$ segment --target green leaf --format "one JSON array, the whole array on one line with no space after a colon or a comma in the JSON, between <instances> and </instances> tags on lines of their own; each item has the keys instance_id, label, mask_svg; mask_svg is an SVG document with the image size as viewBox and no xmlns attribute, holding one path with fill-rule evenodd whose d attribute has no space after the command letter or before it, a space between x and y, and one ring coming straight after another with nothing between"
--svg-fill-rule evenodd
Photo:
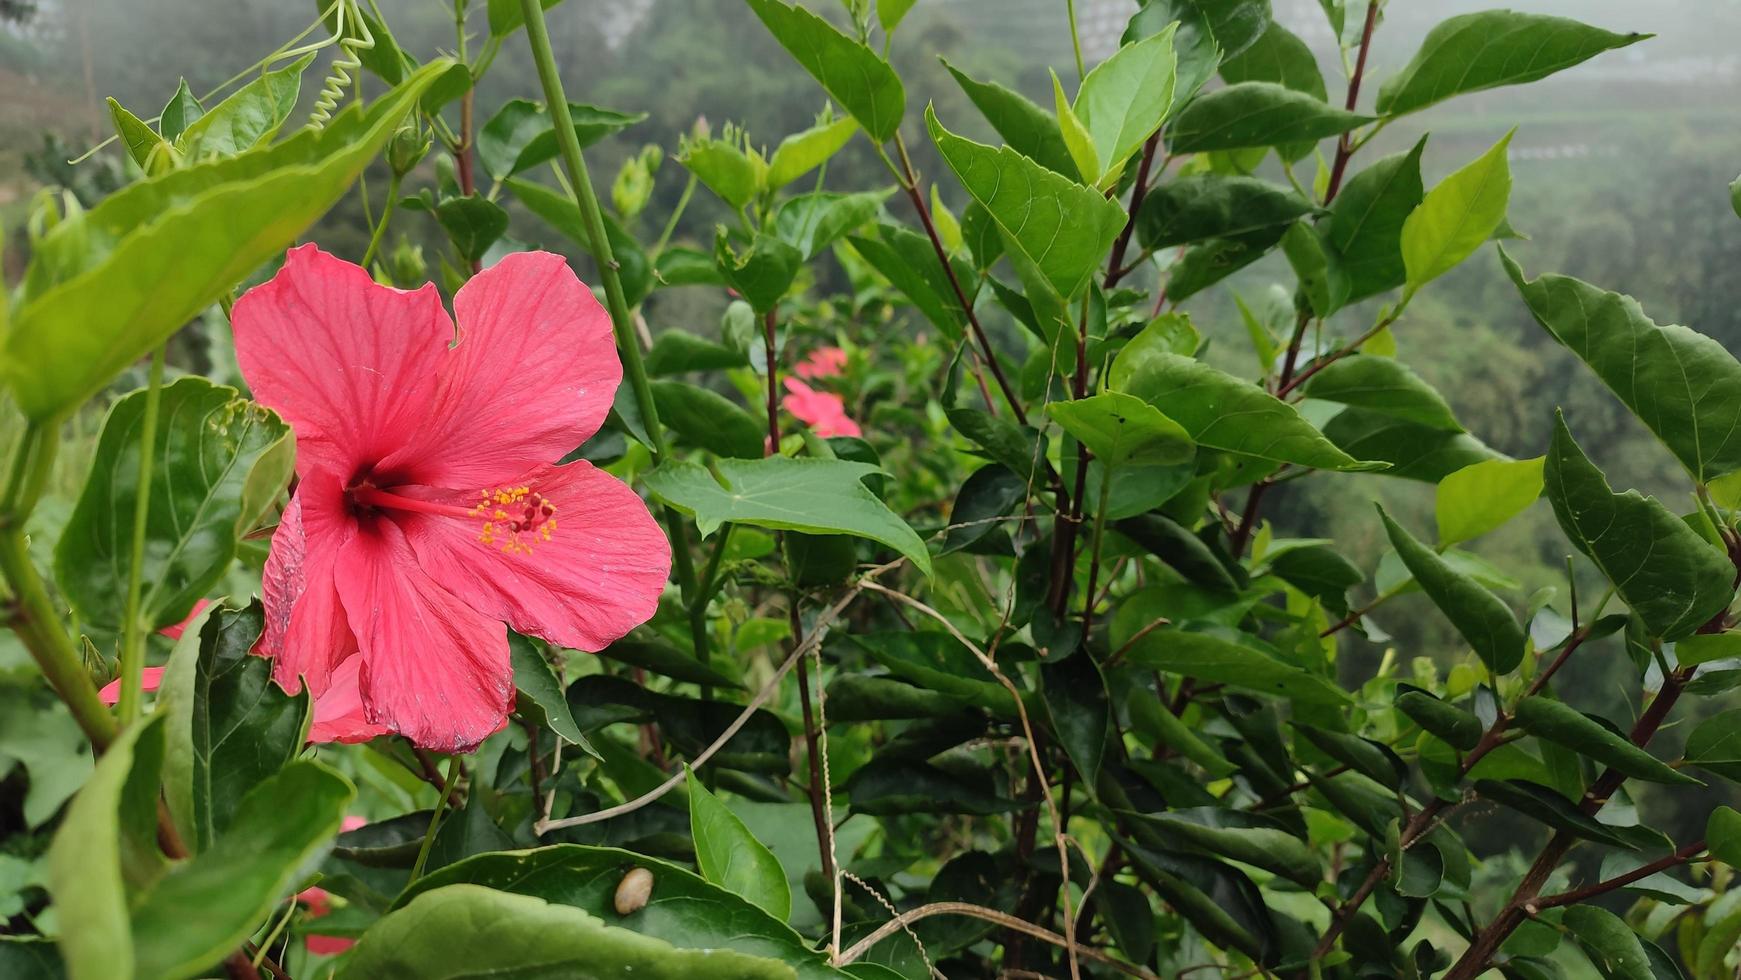
<instances>
[{"instance_id":1,"label":"green leaf","mask_svg":"<svg viewBox=\"0 0 1741 980\"><path fill-rule=\"evenodd\" d=\"M1055 173L1074 178L1079 173L1054 117L1022 95L997 83L975 80L944 59L944 65L980 112L1009 147Z\"/></svg>"},{"instance_id":2,"label":"green leaf","mask_svg":"<svg viewBox=\"0 0 1741 980\"><path fill-rule=\"evenodd\" d=\"M1586 904L1573 906L1565 910L1563 921L1577 939L1584 951L1606 980L1656 980L1656 976L1639 938L1623 919L1600 907Z\"/></svg>"},{"instance_id":3,"label":"green leaf","mask_svg":"<svg viewBox=\"0 0 1741 980\"><path fill-rule=\"evenodd\" d=\"M607 922L579 908L466 884L458 884L431 890L421 888L416 899L371 927L343 961L336 980L458 980L489 975L508 977L562 977L574 980L604 980L630 976L651 980L687 980L698 976L726 980L791 980L793 969L777 962L724 949L685 949Z\"/></svg>"},{"instance_id":4,"label":"green leaf","mask_svg":"<svg viewBox=\"0 0 1741 980\"><path fill-rule=\"evenodd\" d=\"M918 0L876 0L876 10L879 24L887 34L893 34L899 24Z\"/></svg>"},{"instance_id":5,"label":"green leaf","mask_svg":"<svg viewBox=\"0 0 1741 980\"><path fill-rule=\"evenodd\" d=\"M1653 36L1639 33L1617 34L1565 18L1502 10L1491 10L1451 17L1434 26L1409 64L1380 87L1376 107L1382 115L1393 116L1415 111L1460 94L1533 81L1574 66L1607 50L1623 47Z\"/></svg>"},{"instance_id":6,"label":"green leaf","mask_svg":"<svg viewBox=\"0 0 1741 980\"><path fill-rule=\"evenodd\" d=\"M1272 226L1232 237L1205 241L1191 246L1168 271L1168 299L1181 301L1260 259L1279 243L1288 226Z\"/></svg>"},{"instance_id":7,"label":"green leaf","mask_svg":"<svg viewBox=\"0 0 1741 980\"><path fill-rule=\"evenodd\" d=\"M1634 299L1565 276L1545 275L1527 282L1519 265L1501 248L1502 262L1538 323L1593 370L1608 388L1652 431L1700 483L1741 469L1741 363L1718 341L1680 325L1655 325Z\"/></svg>"},{"instance_id":8,"label":"green leaf","mask_svg":"<svg viewBox=\"0 0 1741 980\"><path fill-rule=\"evenodd\" d=\"M487 15L491 37L504 37L524 26L524 10L519 0L488 0ZM542 0L542 7L547 11L562 0Z\"/></svg>"},{"instance_id":9,"label":"green leaf","mask_svg":"<svg viewBox=\"0 0 1741 980\"><path fill-rule=\"evenodd\" d=\"M1496 675L1503 675L1515 669L1522 660L1526 638L1514 615L1504 602L1469 576L1452 567L1443 557L1421 543L1378 507L1390 541L1412 576L1474 650L1483 663Z\"/></svg>"},{"instance_id":10,"label":"green leaf","mask_svg":"<svg viewBox=\"0 0 1741 980\"><path fill-rule=\"evenodd\" d=\"M1741 780L1741 710L1732 709L1718 713L1700 722L1688 738L1683 751L1686 761L1731 780Z\"/></svg>"},{"instance_id":11,"label":"green leaf","mask_svg":"<svg viewBox=\"0 0 1741 980\"><path fill-rule=\"evenodd\" d=\"M709 138L685 142L676 159L735 211L742 211L765 187L767 166L758 154L739 144L735 138L727 140Z\"/></svg>"},{"instance_id":12,"label":"green leaf","mask_svg":"<svg viewBox=\"0 0 1741 980\"><path fill-rule=\"evenodd\" d=\"M971 547L989 538L994 542L1005 540L1008 536L997 536L995 532L1015 525L1005 525L999 520L1013 513L1028 497L1030 489L1027 480L1003 464L993 462L974 470L961 484L949 513L949 525L941 553L948 553Z\"/></svg>"},{"instance_id":13,"label":"green leaf","mask_svg":"<svg viewBox=\"0 0 1741 980\"><path fill-rule=\"evenodd\" d=\"M544 104L518 98L508 100L479 130L476 139L477 157L485 172L498 181L555 158L558 152L555 127ZM569 107L577 138L583 149L646 119L646 113L626 113L586 104L570 102Z\"/></svg>"},{"instance_id":14,"label":"green leaf","mask_svg":"<svg viewBox=\"0 0 1741 980\"><path fill-rule=\"evenodd\" d=\"M572 906L604 920L684 949L725 950L781 961L793 969L802 980L843 980L847 975L828 966L824 955L810 948L799 934L751 903L677 865L625 850L577 845L554 845L533 850L480 855L431 873L418 880L395 901L395 908L403 908L423 894L458 883L474 884ZM625 917L616 915L612 897L625 873L636 867L651 871L654 881L646 907ZM713 976L704 969L681 977Z\"/></svg>"},{"instance_id":15,"label":"green leaf","mask_svg":"<svg viewBox=\"0 0 1741 980\"><path fill-rule=\"evenodd\" d=\"M1246 875L1225 864L1182 853L1154 850L1134 845L1124 848L1164 900L1178 911L1203 937L1218 946L1237 949L1261 963L1272 961L1276 939L1274 919L1259 890Z\"/></svg>"},{"instance_id":16,"label":"green leaf","mask_svg":"<svg viewBox=\"0 0 1741 980\"><path fill-rule=\"evenodd\" d=\"M1315 56L1308 45L1279 22L1271 20L1252 44L1237 56L1224 59L1219 67L1222 78L1230 84L1252 81L1273 82L1322 100L1327 98L1326 87Z\"/></svg>"},{"instance_id":17,"label":"green leaf","mask_svg":"<svg viewBox=\"0 0 1741 980\"><path fill-rule=\"evenodd\" d=\"M962 767L943 768L923 762L883 756L875 758L855 771L839 789L849 794L854 812L875 816L892 817L913 814L961 814L988 816L1026 808L1027 804L996 795L990 772L974 773L964 772Z\"/></svg>"},{"instance_id":18,"label":"green leaf","mask_svg":"<svg viewBox=\"0 0 1741 980\"><path fill-rule=\"evenodd\" d=\"M134 903L130 925L139 976L174 978L198 976L239 947L321 860L336 834L356 791L342 775L314 760L293 761L253 789L242 799L230 828L207 851L172 870Z\"/></svg>"},{"instance_id":19,"label":"green leaf","mask_svg":"<svg viewBox=\"0 0 1741 980\"><path fill-rule=\"evenodd\" d=\"M1399 240L1406 271L1407 296L1460 263L1490 238L1504 220L1511 186L1511 178L1506 154L1514 129L1478 158L1452 174L1431 189L1404 222Z\"/></svg>"},{"instance_id":20,"label":"green leaf","mask_svg":"<svg viewBox=\"0 0 1741 980\"><path fill-rule=\"evenodd\" d=\"M174 167L176 162L176 153L165 140L147 124L125 108L113 97L106 100L117 134L132 160L149 175L166 172Z\"/></svg>"},{"instance_id":21,"label":"green leaf","mask_svg":"<svg viewBox=\"0 0 1741 980\"><path fill-rule=\"evenodd\" d=\"M205 110L186 83L186 78L181 78L177 90L160 114L159 130L164 140L175 141L186 128L204 114Z\"/></svg>"},{"instance_id":22,"label":"green leaf","mask_svg":"<svg viewBox=\"0 0 1741 980\"><path fill-rule=\"evenodd\" d=\"M1633 491L1615 495L1604 476L1584 454L1560 416L1545 467L1545 488L1561 527L1574 545L1600 568L1651 635L1672 641L1689 635L1727 607L1733 596L1733 568L1726 557L1657 501Z\"/></svg>"},{"instance_id":23,"label":"green leaf","mask_svg":"<svg viewBox=\"0 0 1741 980\"><path fill-rule=\"evenodd\" d=\"M596 757L595 751L576 725L560 682L550 664L529 639L515 632L509 632L509 648L515 686L518 695L515 710L537 724L548 728L569 743Z\"/></svg>"},{"instance_id":24,"label":"green leaf","mask_svg":"<svg viewBox=\"0 0 1741 980\"><path fill-rule=\"evenodd\" d=\"M741 681L695 659L687 653L661 643L622 638L597 654L602 657L648 670L666 677L697 684L736 689L743 689Z\"/></svg>"},{"instance_id":25,"label":"green leaf","mask_svg":"<svg viewBox=\"0 0 1741 980\"><path fill-rule=\"evenodd\" d=\"M1636 846L1628 838L1580 811L1573 803L1550 788L1525 780L1478 780L1474 788L1479 795L1515 810L1556 830L1612 847L1634 850Z\"/></svg>"},{"instance_id":26,"label":"green leaf","mask_svg":"<svg viewBox=\"0 0 1741 980\"><path fill-rule=\"evenodd\" d=\"M1712 810L1707 822L1706 838L1710 854L1733 868L1741 868L1741 812L1726 806L1719 806Z\"/></svg>"},{"instance_id":27,"label":"green leaf","mask_svg":"<svg viewBox=\"0 0 1741 980\"><path fill-rule=\"evenodd\" d=\"M435 206L435 217L462 258L469 262L481 261L490 248L506 233L509 222L508 213L498 204L475 193L468 196L444 200Z\"/></svg>"},{"instance_id":28,"label":"green leaf","mask_svg":"<svg viewBox=\"0 0 1741 980\"><path fill-rule=\"evenodd\" d=\"M849 636L852 642L891 673L925 689L950 696L986 709L1002 718L1017 717L1016 705L1008 690L996 681L973 654L957 640L943 632L860 633Z\"/></svg>"},{"instance_id":29,"label":"green leaf","mask_svg":"<svg viewBox=\"0 0 1741 980\"><path fill-rule=\"evenodd\" d=\"M988 211L1009 241L1039 270L1047 285L1063 299L1073 298L1087 283L1127 221L1123 208L1097 191L1054 173L1008 147L994 148L959 137L944 129L929 106L926 113L927 127L945 161L972 196Z\"/></svg>"},{"instance_id":30,"label":"green leaf","mask_svg":"<svg viewBox=\"0 0 1741 980\"><path fill-rule=\"evenodd\" d=\"M1357 355L1332 362L1315 373L1304 389L1308 397L1361 407L1444 431L1459 432L1463 430L1442 395L1401 362L1393 358Z\"/></svg>"},{"instance_id":31,"label":"green leaf","mask_svg":"<svg viewBox=\"0 0 1741 980\"><path fill-rule=\"evenodd\" d=\"M678 381L661 380L653 382L651 386L661 421L688 443L721 456L759 459L763 454L763 444L766 436L765 421L759 422L740 406L714 391Z\"/></svg>"},{"instance_id":32,"label":"green leaf","mask_svg":"<svg viewBox=\"0 0 1741 980\"><path fill-rule=\"evenodd\" d=\"M1125 663L1294 700L1304 704L1335 706L1346 704L1348 697L1343 691L1322 678L1246 645L1226 641L1207 634L1165 628L1152 631L1136 640L1126 657ZM1127 642L1127 637L1114 637Z\"/></svg>"},{"instance_id":33,"label":"green leaf","mask_svg":"<svg viewBox=\"0 0 1741 980\"><path fill-rule=\"evenodd\" d=\"M1693 666L1718 660L1741 657L1741 631L1707 634L1696 634L1683 638L1674 644L1676 663L1682 667Z\"/></svg>"},{"instance_id":34,"label":"green leaf","mask_svg":"<svg viewBox=\"0 0 1741 980\"><path fill-rule=\"evenodd\" d=\"M1358 471L1376 468L1341 452L1291 406L1255 385L1187 357L1133 342L1118 355L1111 370L1111 386L1154 405L1166 405L1166 413L1200 444L1217 449L1323 469Z\"/></svg>"},{"instance_id":35,"label":"green leaf","mask_svg":"<svg viewBox=\"0 0 1741 980\"><path fill-rule=\"evenodd\" d=\"M510 178L505 182L517 199L542 220L590 255L593 250L592 240L582 221L577 204L570 195L522 178ZM648 258L638 243L610 215L604 215L607 238L622 279L626 301L632 307L640 304L652 290L652 272Z\"/></svg>"},{"instance_id":36,"label":"green leaf","mask_svg":"<svg viewBox=\"0 0 1741 980\"><path fill-rule=\"evenodd\" d=\"M793 284L797 271L802 267L803 255L797 248L771 235L757 232L748 251L739 252L734 248L728 230L723 225L716 228L715 245L715 262L728 283L748 302L754 311L764 314L774 309Z\"/></svg>"},{"instance_id":37,"label":"green leaf","mask_svg":"<svg viewBox=\"0 0 1741 980\"><path fill-rule=\"evenodd\" d=\"M1147 402L1123 392L1109 391L1088 398L1048 403L1046 409L1048 414L1107 466L1179 464L1188 461L1194 456L1195 444L1185 429Z\"/></svg>"},{"instance_id":38,"label":"green leaf","mask_svg":"<svg viewBox=\"0 0 1741 980\"><path fill-rule=\"evenodd\" d=\"M1098 782L1111 737L1111 707L1106 683L1099 666L1085 650L1079 650L1072 655L1045 661L1040 668L1042 691L1049 727L1088 787Z\"/></svg>"},{"instance_id":39,"label":"green leaf","mask_svg":"<svg viewBox=\"0 0 1741 980\"><path fill-rule=\"evenodd\" d=\"M705 879L742 897L766 911L777 920L785 921L790 915L791 897L786 875L774 854L751 834L742 821L723 804L686 767L691 835L695 845L697 865Z\"/></svg>"},{"instance_id":40,"label":"green leaf","mask_svg":"<svg viewBox=\"0 0 1741 980\"><path fill-rule=\"evenodd\" d=\"M1280 822L1231 808L1206 806L1184 808L1156 814L1127 814L1131 818L1169 838L1211 853L1273 872L1306 888L1315 888L1324 876L1318 858L1306 842L1286 830Z\"/></svg>"},{"instance_id":41,"label":"green leaf","mask_svg":"<svg viewBox=\"0 0 1741 980\"><path fill-rule=\"evenodd\" d=\"M908 683L887 678L843 673L835 677L827 687L828 713L831 722L852 722L913 719L952 718L960 716L969 709L964 701Z\"/></svg>"},{"instance_id":42,"label":"green leaf","mask_svg":"<svg viewBox=\"0 0 1741 980\"><path fill-rule=\"evenodd\" d=\"M163 387L154 447L155 459L149 491L139 625L152 630L180 621L226 572L242 536L252 530L269 511L291 474L295 444L288 425L266 408L240 398L235 390L189 376ZM118 401L109 413L85 487L55 550L56 577L62 591L88 627L118 632L123 626L131 556L140 446L146 394L139 390Z\"/></svg>"},{"instance_id":43,"label":"green leaf","mask_svg":"<svg viewBox=\"0 0 1741 980\"><path fill-rule=\"evenodd\" d=\"M924 574L930 574L930 560L921 538L861 483L865 476L881 471L873 465L848 461L775 457L755 460L721 459L715 467L724 485L698 463L673 459L645 475L646 488L667 502L694 516L704 537L726 522L815 534L846 534L878 541L908 557Z\"/></svg>"},{"instance_id":44,"label":"green leaf","mask_svg":"<svg viewBox=\"0 0 1741 980\"><path fill-rule=\"evenodd\" d=\"M1349 288L1347 302L1355 302L1406 283L1406 269L1401 246L1402 229L1407 219L1425 197L1419 162L1427 139L1423 137L1408 151L1387 156L1357 173L1346 182L1330 208L1328 222L1321 228L1337 256L1337 263Z\"/></svg>"},{"instance_id":45,"label":"green leaf","mask_svg":"<svg viewBox=\"0 0 1741 980\"><path fill-rule=\"evenodd\" d=\"M310 694L288 695L272 681L272 663L249 653L266 625L262 606L257 600L241 610L214 604L189 626L176 645L161 682L157 710L170 718L166 724L165 797L195 851L204 851L231 825L247 793L297 756L306 744L311 715Z\"/></svg>"},{"instance_id":46,"label":"green leaf","mask_svg":"<svg viewBox=\"0 0 1741 980\"><path fill-rule=\"evenodd\" d=\"M1120 172L1126 161L1162 126L1173 102L1175 81L1174 28L1170 26L1133 44L1123 46L1084 76L1072 109L1087 130L1101 169L1091 182L1100 186Z\"/></svg>"},{"instance_id":47,"label":"green leaf","mask_svg":"<svg viewBox=\"0 0 1741 980\"><path fill-rule=\"evenodd\" d=\"M895 70L866 46L850 38L804 7L788 5L780 0L745 0L750 8L794 59L860 124L875 143L882 144L893 137L901 121L905 106L905 92Z\"/></svg>"},{"instance_id":48,"label":"green leaf","mask_svg":"<svg viewBox=\"0 0 1741 980\"><path fill-rule=\"evenodd\" d=\"M135 975L135 947L129 921L128 885L139 885L138 875L160 870L163 858L155 843L155 805L158 771L163 751L163 727L157 715L125 728L103 754L91 776L72 801L47 853L48 889L60 920L77 926L63 929L58 943L70 977L130 977Z\"/></svg>"},{"instance_id":49,"label":"green leaf","mask_svg":"<svg viewBox=\"0 0 1741 980\"><path fill-rule=\"evenodd\" d=\"M1059 128L1072 159L1076 173L1091 175L1088 182L1097 184L1103 171L1100 154L1089 131L1072 106L1055 71L1051 75L1054 94L1054 106Z\"/></svg>"},{"instance_id":50,"label":"green leaf","mask_svg":"<svg viewBox=\"0 0 1741 980\"><path fill-rule=\"evenodd\" d=\"M1271 21L1270 0L1147 0L1131 19L1121 39L1122 44L1129 45L1162 30L1175 21L1180 23L1175 41L1178 80L1173 102L1180 105L1200 90L1225 59L1235 59L1259 41Z\"/></svg>"},{"instance_id":51,"label":"green leaf","mask_svg":"<svg viewBox=\"0 0 1741 980\"><path fill-rule=\"evenodd\" d=\"M90 396L290 243L330 207L385 144L422 92L451 63L440 59L421 68L398 87L368 106L347 108L322 130L304 130L282 143L182 169L136 183L108 197L78 220L65 221L37 242L0 356L0 373L28 418L45 422Z\"/></svg>"},{"instance_id":52,"label":"green leaf","mask_svg":"<svg viewBox=\"0 0 1741 980\"><path fill-rule=\"evenodd\" d=\"M1167 131L1169 152L1179 153L1277 146L1308 142L1339 135L1372 121L1372 117L1357 114L1333 107L1310 95L1270 82L1241 82L1196 97L1175 115Z\"/></svg>"},{"instance_id":53,"label":"green leaf","mask_svg":"<svg viewBox=\"0 0 1741 980\"><path fill-rule=\"evenodd\" d=\"M1426 731L1458 749L1468 751L1478 743L1483 730L1481 722L1475 715L1422 690L1412 689L1399 692L1395 702L1396 708Z\"/></svg>"},{"instance_id":54,"label":"green leaf","mask_svg":"<svg viewBox=\"0 0 1741 980\"><path fill-rule=\"evenodd\" d=\"M1360 408L1349 408L1339 413L1323 427L1323 435L1340 450L1359 459L1382 461L1391 465L1382 474L1389 477L1436 483L1455 471L1479 462L1507 458L1469 434L1433 428L1382 413Z\"/></svg>"},{"instance_id":55,"label":"green leaf","mask_svg":"<svg viewBox=\"0 0 1741 980\"><path fill-rule=\"evenodd\" d=\"M748 359L741 352L680 329L670 329L658 335L646 357L645 366L650 375L657 376L698 372L709 372L748 365ZM709 269L713 267L711 257L707 261Z\"/></svg>"},{"instance_id":56,"label":"green leaf","mask_svg":"<svg viewBox=\"0 0 1741 980\"><path fill-rule=\"evenodd\" d=\"M1436 493L1436 517L1440 542L1449 545L1473 539L1498 528L1525 510L1542 495L1545 456L1522 460L1487 460L1456 470L1439 482Z\"/></svg>"},{"instance_id":57,"label":"green leaf","mask_svg":"<svg viewBox=\"0 0 1741 980\"><path fill-rule=\"evenodd\" d=\"M1607 726L1562 702L1540 696L1526 697L1514 709L1515 720L1521 729L1536 737L1562 745L1631 777L1659 783L1702 785L1699 780L1681 773L1658 760Z\"/></svg>"},{"instance_id":58,"label":"green leaf","mask_svg":"<svg viewBox=\"0 0 1741 980\"><path fill-rule=\"evenodd\" d=\"M1144 248L1152 250L1211 239L1232 238L1286 226L1313 212L1312 203L1285 187L1252 177L1197 174L1163 182L1144 197L1137 221L1137 236Z\"/></svg>"},{"instance_id":59,"label":"green leaf","mask_svg":"<svg viewBox=\"0 0 1741 980\"><path fill-rule=\"evenodd\" d=\"M1236 771L1236 766L1181 719L1164 704L1144 691L1139 691L1128 698L1127 705L1133 728L1146 734L1201 767L1213 778L1223 778Z\"/></svg>"},{"instance_id":60,"label":"green leaf","mask_svg":"<svg viewBox=\"0 0 1741 980\"><path fill-rule=\"evenodd\" d=\"M880 273L934 325L953 341L959 341L966 329L967 315L932 247L925 237L903 226L885 223L877 225L877 235L852 235L847 238L854 251ZM958 276L958 281L973 283L973 276Z\"/></svg>"},{"instance_id":61,"label":"green leaf","mask_svg":"<svg viewBox=\"0 0 1741 980\"><path fill-rule=\"evenodd\" d=\"M178 147L188 159L195 159L234 155L271 139L293 112L300 93L300 76L313 60L312 52L278 70L265 72L186 125L177 140Z\"/></svg>"},{"instance_id":62,"label":"green leaf","mask_svg":"<svg viewBox=\"0 0 1741 980\"><path fill-rule=\"evenodd\" d=\"M807 262L834 242L865 225L876 217L891 191L874 191L850 193L821 191L792 197L783 202L774 217L774 234L797 250Z\"/></svg>"},{"instance_id":63,"label":"green leaf","mask_svg":"<svg viewBox=\"0 0 1741 980\"><path fill-rule=\"evenodd\" d=\"M777 146L769 161L766 183L769 190L778 190L821 165L841 149L859 129L857 121L849 116L822 123L787 137Z\"/></svg>"},{"instance_id":64,"label":"green leaf","mask_svg":"<svg viewBox=\"0 0 1741 980\"><path fill-rule=\"evenodd\" d=\"M1407 773L1406 765L1388 746L1356 735L1321 729L1295 722L1293 727L1312 747L1352 770L1394 791L1404 788Z\"/></svg>"}]
</instances>

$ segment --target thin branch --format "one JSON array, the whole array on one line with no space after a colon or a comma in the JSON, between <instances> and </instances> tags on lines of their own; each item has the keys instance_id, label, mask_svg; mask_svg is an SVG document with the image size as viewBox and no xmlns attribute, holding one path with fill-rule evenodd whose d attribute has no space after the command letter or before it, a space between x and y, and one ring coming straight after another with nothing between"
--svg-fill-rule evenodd
<instances>
[{"instance_id":1,"label":"thin branch","mask_svg":"<svg viewBox=\"0 0 1741 980\"><path fill-rule=\"evenodd\" d=\"M1114 958L1091 948L1077 946L1074 942L1047 929L1003 912L982 906L959 902L937 902L911 909L879 927L841 955L837 965L845 966L855 962L882 940L914 922L939 915L959 915L994 923L1039 939L1108 966L1126 975L1151 980L1160 980L1159 976L1140 967Z\"/></svg>"},{"instance_id":2,"label":"thin branch","mask_svg":"<svg viewBox=\"0 0 1741 980\"><path fill-rule=\"evenodd\" d=\"M1542 909L1576 904L1612 891L1670 868L1689 862L1707 849L1707 843L1703 838L1681 848L1669 855L1612 878L1594 883L1583 888L1569 891L1536 900L1527 911L1532 914Z\"/></svg>"}]
</instances>

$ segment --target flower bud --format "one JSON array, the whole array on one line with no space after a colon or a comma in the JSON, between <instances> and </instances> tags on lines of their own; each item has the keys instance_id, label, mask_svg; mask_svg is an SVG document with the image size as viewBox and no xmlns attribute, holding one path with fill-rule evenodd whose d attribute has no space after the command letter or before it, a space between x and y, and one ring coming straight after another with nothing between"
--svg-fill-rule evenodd
<instances>
[{"instance_id":1,"label":"flower bud","mask_svg":"<svg viewBox=\"0 0 1741 980\"><path fill-rule=\"evenodd\" d=\"M387 152L387 160L395 176L401 178L414 169L427 153L431 146L431 139L418 124L412 123L401 127L396 131L389 144Z\"/></svg>"}]
</instances>

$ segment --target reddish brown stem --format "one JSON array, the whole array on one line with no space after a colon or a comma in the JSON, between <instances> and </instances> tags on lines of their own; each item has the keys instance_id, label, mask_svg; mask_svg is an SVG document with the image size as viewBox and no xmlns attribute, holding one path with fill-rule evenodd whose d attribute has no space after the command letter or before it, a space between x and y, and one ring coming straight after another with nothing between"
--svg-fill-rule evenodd
<instances>
[{"instance_id":1,"label":"reddish brown stem","mask_svg":"<svg viewBox=\"0 0 1741 980\"><path fill-rule=\"evenodd\" d=\"M1157 130L1145 143L1134 185L1126 224L1117 239L1110 257L1104 286L1109 291L1127 274L1135 268L1136 263L1129 267L1124 266L1123 262L1135 229L1140 209L1146 197L1151 167L1159 142L1160 134Z\"/></svg>"},{"instance_id":2,"label":"reddish brown stem","mask_svg":"<svg viewBox=\"0 0 1741 980\"><path fill-rule=\"evenodd\" d=\"M777 455L780 450L781 437L778 420L777 398L778 383L778 362L776 352L776 312L770 308L763 316L764 349L767 368L767 392L766 403L768 434L768 455Z\"/></svg>"},{"instance_id":3,"label":"reddish brown stem","mask_svg":"<svg viewBox=\"0 0 1741 980\"><path fill-rule=\"evenodd\" d=\"M1355 68L1350 77L1350 82L1345 102L1345 110L1352 113L1355 109L1365 69L1371 38L1375 29L1377 16L1381 5L1380 0L1373 0L1368 5ZM1355 150L1351 134L1345 132L1338 141L1338 148L1327 187L1325 202L1327 206L1338 192L1345 174L1348 162Z\"/></svg>"},{"instance_id":4,"label":"reddish brown stem","mask_svg":"<svg viewBox=\"0 0 1741 980\"><path fill-rule=\"evenodd\" d=\"M1625 873L1581 888L1542 898L1534 903L1534 910L1577 904L1602 895L1670 868L1689 862L1707 849L1707 840L1701 839L1679 849L1671 854Z\"/></svg>"}]
</instances>

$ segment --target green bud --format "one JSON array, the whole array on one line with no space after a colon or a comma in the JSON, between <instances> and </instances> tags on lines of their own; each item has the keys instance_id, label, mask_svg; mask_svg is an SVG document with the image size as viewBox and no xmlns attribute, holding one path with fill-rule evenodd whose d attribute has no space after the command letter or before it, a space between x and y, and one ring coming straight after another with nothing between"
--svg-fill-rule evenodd
<instances>
[{"instance_id":1,"label":"green bud","mask_svg":"<svg viewBox=\"0 0 1741 980\"><path fill-rule=\"evenodd\" d=\"M432 140L419 124L407 124L396 131L389 144L387 152L387 160L395 176L402 178L416 167L426 155L431 146Z\"/></svg>"}]
</instances>

